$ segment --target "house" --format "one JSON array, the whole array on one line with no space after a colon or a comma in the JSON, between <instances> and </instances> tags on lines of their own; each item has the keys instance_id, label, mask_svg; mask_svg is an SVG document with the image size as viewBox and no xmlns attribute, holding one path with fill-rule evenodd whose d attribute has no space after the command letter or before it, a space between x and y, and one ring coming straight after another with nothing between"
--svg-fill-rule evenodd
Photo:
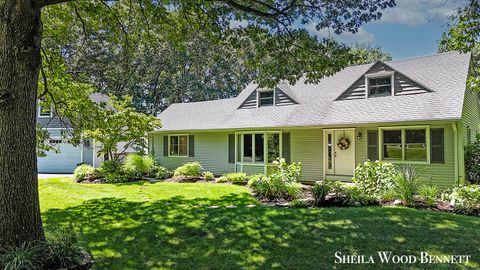
<instances>
[{"instance_id":1,"label":"house","mask_svg":"<svg viewBox=\"0 0 480 270\"><path fill-rule=\"evenodd\" d=\"M38 106L37 122L50 133L49 143L57 148L58 152L53 151L49 151L45 157L38 157L38 173L72 173L78 165L83 163L98 167L105 158L97 155L101 145L91 140L83 140L80 144L75 146L69 142L68 135L68 130L71 128L68 122L62 121L52 108L46 108ZM90 98L97 103L109 101L109 96L98 93L90 94ZM125 144L121 143L117 148L124 149ZM126 154L135 150L127 149Z\"/></svg>"},{"instance_id":2,"label":"house","mask_svg":"<svg viewBox=\"0 0 480 270\"><path fill-rule=\"evenodd\" d=\"M289 162L303 162L303 181L310 182L330 177L345 180L351 180L356 166L368 159L386 161L398 164L412 164L420 169L424 179L441 187L448 187L465 180L463 146L475 138L480 122L479 94L466 89L466 81L469 71L471 55L454 52L401 60L374 63L349 67L314 84L308 84L301 80L293 85L281 83L273 89L265 89L251 83L235 98L192 103L173 104L159 115L163 124L162 128L149 135L149 150L161 164L171 169L190 161L199 161L205 169L217 174L229 172L242 172L252 174L268 172L273 160L282 156Z\"/></svg>"}]
</instances>

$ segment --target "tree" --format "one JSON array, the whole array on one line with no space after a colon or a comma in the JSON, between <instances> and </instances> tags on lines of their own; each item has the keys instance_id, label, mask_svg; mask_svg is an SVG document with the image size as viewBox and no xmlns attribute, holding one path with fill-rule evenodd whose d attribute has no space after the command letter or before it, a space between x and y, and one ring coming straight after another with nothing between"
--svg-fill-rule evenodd
<instances>
[{"instance_id":1,"label":"tree","mask_svg":"<svg viewBox=\"0 0 480 270\"><path fill-rule=\"evenodd\" d=\"M43 240L44 236L39 207L37 179L36 145L36 105L39 73L42 65L41 50L42 32L41 9L59 9L54 22L45 22L44 26L54 23L57 28L55 32L44 36L43 42L49 41L53 44L62 39L62 31L68 31L64 26L63 14L67 11L77 11L86 31L82 41L87 40L96 35L105 35L110 39L124 41L119 50L123 51L122 60L130 58L138 40L148 39L151 26L160 26L160 32L169 28L168 14L175 12L193 29L208 29L209 39L223 41L226 33L233 32L236 36L230 40L241 44L242 36L249 36L258 53L250 63L258 72L257 83L272 86L282 78L294 82L304 75L309 83L330 75L347 65L350 55L344 45L329 41L319 41L307 34L305 30L294 28L296 22L307 23L316 20L318 28L331 27L338 34L347 31L355 32L362 23L381 18L380 10L394 6L394 0L355 1L294 0L290 1L270 0L229 0L199 1L174 0L165 2L144 0L126 1L24 0L0 0L0 139L0 225L0 245L18 245L23 242ZM248 26L237 31L232 30L231 24L233 20L247 22ZM142 16L144 24L129 28L129 21L141 21L136 15ZM184 35L172 32L172 39L184 41ZM64 55L70 52L59 47L58 54ZM142 11L138 13L129 13L134 9Z\"/></svg>"},{"instance_id":2,"label":"tree","mask_svg":"<svg viewBox=\"0 0 480 270\"><path fill-rule=\"evenodd\" d=\"M353 57L351 63L352 65L356 65L373 63L377 61L388 61L392 60L392 56L389 53L382 51L381 47L375 46L356 44L352 46L352 50L353 54L357 57Z\"/></svg>"},{"instance_id":3,"label":"tree","mask_svg":"<svg viewBox=\"0 0 480 270\"><path fill-rule=\"evenodd\" d=\"M470 89L480 92L480 0L470 0L465 7L458 9L457 14L451 17L451 19L447 29L443 35L439 43L439 51L442 52L454 50L465 52L472 52L472 67L468 81L468 85Z\"/></svg>"},{"instance_id":4,"label":"tree","mask_svg":"<svg viewBox=\"0 0 480 270\"><path fill-rule=\"evenodd\" d=\"M102 145L98 153L100 155L107 155L110 160L117 160L121 154L131 147L135 147L146 148L145 138L147 133L161 127L160 120L154 116L138 112L131 106L131 97L124 96L122 100L112 97L108 103L99 104L99 108L95 112L96 115L94 124L92 123L93 128L84 131L85 138L89 138ZM125 143L119 154L118 149L118 143Z\"/></svg>"}]
</instances>

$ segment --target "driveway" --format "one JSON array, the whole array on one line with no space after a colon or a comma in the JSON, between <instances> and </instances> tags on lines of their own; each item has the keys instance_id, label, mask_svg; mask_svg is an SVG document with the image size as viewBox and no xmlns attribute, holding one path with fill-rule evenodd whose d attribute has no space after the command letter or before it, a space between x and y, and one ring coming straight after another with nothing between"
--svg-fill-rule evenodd
<instances>
[{"instance_id":1,"label":"driveway","mask_svg":"<svg viewBox=\"0 0 480 270\"><path fill-rule=\"evenodd\" d=\"M39 173L38 176L39 179L45 179L54 178L71 177L74 175L72 174L47 174Z\"/></svg>"}]
</instances>

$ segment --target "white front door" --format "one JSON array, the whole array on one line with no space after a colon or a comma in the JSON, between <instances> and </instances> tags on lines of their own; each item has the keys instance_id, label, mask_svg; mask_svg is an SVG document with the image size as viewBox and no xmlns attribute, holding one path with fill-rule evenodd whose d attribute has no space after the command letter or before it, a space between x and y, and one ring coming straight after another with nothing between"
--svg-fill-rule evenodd
<instances>
[{"instance_id":1,"label":"white front door","mask_svg":"<svg viewBox=\"0 0 480 270\"><path fill-rule=\"evenodd\" d=\"M325 171L327 175L351 176L354 174L355 162L355 133L354 129L336 129L334 130L326 130L324 134L325 146L324 150L325 152ZM343 145L337 145L343 140ZM348 144L348 147L345 145Z\"/></svg>"}]
</instances>

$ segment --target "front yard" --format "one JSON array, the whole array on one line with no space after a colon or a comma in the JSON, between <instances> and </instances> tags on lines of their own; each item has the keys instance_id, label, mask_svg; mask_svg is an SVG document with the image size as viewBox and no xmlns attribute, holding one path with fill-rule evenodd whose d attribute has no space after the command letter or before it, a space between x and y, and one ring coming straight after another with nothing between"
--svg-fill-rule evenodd
<instances>
[{"instance_id":1,"label":"front yard","mask_svg":"<svg viewBox=\"0 0 480 270\"><path fill-rule=\"evenodd\" d=\"M95 269L321 269L334 268L335 252L341 251L343 255L352 254L377 255L376 251L392 251L396 254L418 254L423 251L436 255L472 255L470 265L435 265L416 264L403 266L412 269L439 269L480 269L480 218L397 207L326 208L304 209L277 208L251 205L257 203L244 186L198 183L193 184L163 183L150 184L141 182L113 185L77 184L66 178L40 180L41 207L46 230L50 230L59 224L74 228L96 260ZM391 269L398 266L377 263L374 268ZM372 269L372 265L354 265L356 269ZM340 269L347 269L349 265L335 265Z\"/></svg>"}]
</instances>

